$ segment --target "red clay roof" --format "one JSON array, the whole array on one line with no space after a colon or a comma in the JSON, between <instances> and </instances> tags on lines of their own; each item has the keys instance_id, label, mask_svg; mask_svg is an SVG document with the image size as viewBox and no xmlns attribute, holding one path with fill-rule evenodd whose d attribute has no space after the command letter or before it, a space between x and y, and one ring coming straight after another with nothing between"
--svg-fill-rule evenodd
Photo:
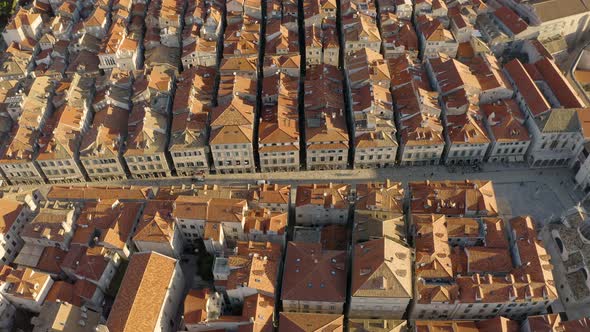
<instances>
[{"instance_id":1,"label":"red clay roof","mask_svg":"<svg viewBox=\"0 0 590 332\"><path fill-rule=\"evenodd\" d=\"M131 259L106 324L110 332L153 331L156 327L157 321L165 301L166 295L169 291L170 282L174 275L176 260L154 252L135 253Z\"/></svg>"},{"instance_id":2,"label":"red clay roof","mask_svg":"<svg viewBox=\"0 0 590 332\"><path fill-rule=\"evenodd\" d=\"M323 250L320 243L305 243L289 242L285 262L285 272L283 277L282 290L282 300L288 300L311 301L344 302L346 297L346 281L347 277L346 264L346 251Z\"/></svg>"},{"instance_id":3,"label":"red clay roof","mask_svg":"<svg viewBox=\"0 0 590 332\"><path fill-rule=\"evenodd\" d=\"M516 35L522 32L528 28L528 24L519 16L513 11L509 7L503 6L495 10L494 15L515 35Z\"/></svg>"},{"instance_id":4,"label":"red clay roof","mask_svg":"<svg viewBox=\"0 0 590 332\"><path fill-rule=\"evenodd\" d=\"M517 58L505 64L504 68L512 79L516 88L523 97L526 103L530 109L533 116L539 115L549 111L551 107L539 89L529 75L522 64Z\"/></svg>"},{"instance_id":5,"label":"red clay roof","mask_svg":"<svg viewBox=\"0 0 590 332\"><path fill-rule=\"evenodd\" d=\"M584 103L577 94L571 85L561 72L554 62L545 56L544 58L536 62L535 65L559 101L562 106L568 108L578 108L585 107Z\"/></svg>"}]
</instances>

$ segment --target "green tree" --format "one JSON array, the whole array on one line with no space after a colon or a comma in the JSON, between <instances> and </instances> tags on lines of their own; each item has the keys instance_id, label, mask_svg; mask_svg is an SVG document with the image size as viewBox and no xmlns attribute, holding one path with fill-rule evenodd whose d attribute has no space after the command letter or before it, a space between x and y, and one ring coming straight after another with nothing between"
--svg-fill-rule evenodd
<instances>
[{"instance_id":1,"label":"green tree","mask_svg":"<svg viewBox=\"0 0 590 332\"><path fill-rule=\"evenodd\" d=\"M12 0L0 0L0 16L2 16L7 17L11 15L13 11L15 2Z\"/></svg>"}]
</instances>

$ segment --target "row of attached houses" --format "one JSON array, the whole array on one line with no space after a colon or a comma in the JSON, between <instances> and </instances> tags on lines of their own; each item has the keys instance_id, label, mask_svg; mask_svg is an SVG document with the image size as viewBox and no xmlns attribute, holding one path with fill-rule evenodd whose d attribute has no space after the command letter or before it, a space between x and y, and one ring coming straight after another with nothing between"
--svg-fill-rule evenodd
<instances>
[{"instance_id":1,"label":"row of attached houses","mask_svg":"<svg viewBox=\"0 0 590 332\"><path fill-rule=\"evenodd\" d=\"M197 248L202 241L206 250L216 256L222 256L232 251L238 241L270 242L284 247L285 240L290 192L289 186L267 185L249 188L230 188L205 185L201 188L170 188L170 190L160 190L154 198L141 205L139 212L127 211L135 217L128 227L128 235L122 236L123 243L113 249L119 256L127 258L131 250L140 251L154 251L170 257L178 258L185 248ZM136 207L125 202L127 210ZM115 245L101 244L109 248ZM101 227L112 227L107 224Z\"/></svg>"},{"instance_id":2,"label":"row of attached houses","mask_svg":"<svg viewBox=\"0 0 590 332\"><path fill-rule=\"evenodd\" d=\"M408 310L410 317L418 320L461 319L490 319L501 315L520 320L529 315L544 314L557 298L557 294L548 255L537 236L533 219L527 216L512 218L507 224L499 215L493 184L489 181L439 182L410 183L410 191L408 199L400 184L391 182L358 184L348 200L341 198L342 203L336 205L337 195L346 194L348 188L331 185L298 186L297 202L310 198L310 204L296 204L297 225L302 224L310 206L326 212L319 216L320 226L342 222L338 212L354 207L354 244L350 252L325 248L327 243L308 240L288 242L281 296L284 312L331 314L343 314L345 303L350 302L348 316L353 319L378 318L400 319ZM408 241L403 214L407 198L409 202L410 231L413 241ZM350 293L338 285L344 284L349 273L351 277ZM351 255L352 262L347 264L346 255ZM408 244L415 243L415 252Z\"/></svg>"},{"instance_id":3,"label":"row of attached houses","mask_svg":"<svg viewBox=\"0 0 590 332\"><path fill-rule=\"evenodd\" d=\"M416 301L411 314L415 319L480 319L491 318L501 315L518 319L528 315L541 314L557 299L557 294L548 255L537 236L534 221L528 216L516 217L505 223L503 219L498 217L498 209L492 182L430 182L410 183L411 232L416 248L415 271L416 275L415 294Z\"/></svg>"},{"instance_id":4,"label":"row of attached houses","mask_svg":"<svg viewBox=\"0 0 590 332\"><path fill-rule=\"evenodd\" d=\"M40 76L32 86L56 95L47 105L38 125L14 126L14 145L5 148L4 176L14 183L25 181L55 182L161 176L198 174L212 168L220 172L252 172L258 162L262 171L292 170L299 168L298 137L294 83L284 83L298 74L297 42L293 42L292 24L278 20L291 15L281 12L268 22L267 49L261 50L250 41L261 31L258 23L246 13L231 16L231 26L224 30L226 47L220 66L219 106L212 108L211 119L204 119L209 110L185 112L190 100L204 101L207 107L211 107L215 84L195 85L215 82L214 73L199 66L190 95L186 78L176 77L176 68L168 63L160 64L155 55L172 46L161 40L159 46L146 39L142 47L150 50L144 73L130 75L125 65L108 66L109 82L79 76L73 78L66 93L55 81ZM349 161L349 136L353 136L353 164L359 167L379 167L394 164L437 163L477 163L486 160L496 162L525 160L535 166L569 165L573 162L567 146L551 149L550 155L539 160L542 151L524 156L531 149L543 150L543 144L531 144L526 131L532 136L555 125L553 120L545 127L548 117L522 127L523 120L509 100L515 82L506 83L508 69L501 70L492 55L483 54L470 58L469 66L458 60L443 60L432 55L424 59L431 84L440 95L436 97L424 79L389 79L384 62L388 62L389 70L420 70L418 64L407 62L405 56L389 55L384 58L372 50L372 43L362 43L356 46L345 46L352 123L347 125L344 103L327 99L327 92L317 98L309 90L320 91L312 82L329 76L328 83L336 80L340 74L325 64L315 71L312 66L306 76L306 107L310 105L306 122L306 163L310 169L341 168ZM525 69L551 108L581 108L583 104L549 59L543 58ZM104 36L104 48L114 55L132 29L127 20L106 17L98 8L85 22L100 22L101 30L76 30L75 36ZM344 6L344 13L352 21L344 26L351 42L367 39L366 34L381 38L373 20L373 11ZM264 100L269 106L261 116L276 125L259 124L253 119L257 92L252 80L258 75L256 54L263 52L262 76L266 78ZM281 151L262 142L278 123L290 151ZM173 108L182 112L175 123L179 128L163 126L169 116L176 82L186 82ZM324 41L323 32L332 28L331 15L322 14L321 24L308 26L315 39ZM188 145L197 144L197 151L171 152L172 143L166 147L168 137L176 136ZM450 24L453 31L472 21L472 15L452 14ZM243 112L240 125L227 127L224 118L236 108ZM417 17L430 17L444 28L447 24L438 9L419 9L430 14ZM41 93L28 92L20 103L44 103ZM176 27L177 23L148 20L150 28L165 29ZM174 6L155 4L147 12L158 12ZM204 24L208 17L206 13L192 20L192 24ZM191 10L198 13L208 8L206 4L194 4ZM88 99L93 97L94 114L88 111ZM83 93L94 81L97 92ZM580 135L570 132L571 142L579 142ZM580 143L574 143L574 157L581 152ZM396 109L397 125L393 125L391 110ZM393 8L383 7L381 15L391 14ZM272 75L279 67L288 65L280 75ZM196 127L190 134L183 124L190 124ZM280 81L277 94L271 80ZM519 107L526 112L527 104L519 101ZM313 43L305 46L308 51L314 51ZM18 148L22 142L33 147ZM260 148L274 150L261 154ZM124 94L132 86L132 95ZM393 136L399 136L400 148ZM334 87L327 87L329 91L339 91ZM146 118L138 123L135 117ZM437 102L442 106L442 117ZM376 50L384 52L380 45Z\"/></svg>"},{"instance_id":5,"label":"row of attached houses","mask_svg":"<svg viewBox=\"0 0 590 332\"><path fill-rule=\"evenodd\" d=\"M294 4L267 3L270 15L265 19L256 4L237 1L225 5L207 1L183 2L171 0L146 4L106 3L88 10L86 3L53 3L54 16L49 24L40 19L43 8L19 8L2 35L9 46L2 58L1 81L23 80L12 86L11 95L2 102L8 105L3 122L8 139L1 149L0 174L12 184L113 180L117 179L199 175L206 172L267 172L306 169L334 169L422 164L475 164L483 162L527 162L534 167L569 166L585 172L583 152L585 105L551 59L534 41L523 42L532 62L518 65L512 60L503 68L474 31L485 14L514 39L526 39L527 23L517 19L518 7L509 1L493 8L477 3L420 2L412 15L407 2L377 6L373 3L344 2L341 7L342 45L338 45L335 4L331 1L304 2L305 45L299 45ZM303 50L309 68L300 79ZM303 105L298 105L299 80L303 80ZM341 85L343 74L336 66L343 60L347 83ZM299 125L298 109L305 108L304 125ZM179 75L180 66L191 70ZM261 49L259 39L265 39L265 48ZM200 40L208 51L199 50ZM263 81L261 92L255 80ZM48 24L57 29L47 32ZM342 46L344 59L338 57ZM517 106L509 98L516 97Z\"/></svg>"},{"instance_id":6,"label":"row of attached houses","mask_svg":"<svg viewBox=\"0 0 590 332\"><path fill-rule=\"evenodd\" d=\"M364 48L349 53L346 58L346 71L350 98L349 102L354 123L354 166L360 168L367 167L371 168L386 167L395 164L397 149L396 130L393 109L393 98L389 88L390 81L389 69L382 56L369 48Z\"/></svg>"},{"instance_id":7,"label":"row of attached houses","mask_svg":"<svg viewBox=\"0 0 590 332\"><path fill-rule=\"evenodd\" d=\"M26 203L18 203L9 199L2 199L0 203L5 207L8 214L4 216L3 221L7 227L3 232L3 239L13 246L5 248L8 256L4 255L3 260L10 262L12 267L5 265L0 280L3 305L3 324L11 322L13 318L9 308L18 308L38 313L52 303L66 302L78 307L89 308L94 311L102 311L104 295L117 271L122 259L128 258L132 250L131 237L142 208L142 203L122 203L115 199L98 202L89 202L39 201L43 198L37 190L23 198Z\"/></svg>"}]
</instances>

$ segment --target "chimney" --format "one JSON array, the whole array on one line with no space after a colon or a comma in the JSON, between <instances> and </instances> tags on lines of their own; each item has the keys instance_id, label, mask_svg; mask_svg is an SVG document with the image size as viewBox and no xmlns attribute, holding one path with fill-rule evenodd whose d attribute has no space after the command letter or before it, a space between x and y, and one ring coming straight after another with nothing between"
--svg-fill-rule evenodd
<instances>
[{"instance_id":1,"label":"chimney","mask_svg":"<svg viewBox=\"0 0 590 332\"><path fill-rule=\"evenodd\" d=\"M506 276L506 281L510 283L510 284L514 284L515 283L515 279L513 273L512 275L511 273Z\"/></svg>"},{"instance_id":2,"label":"chimney","mask_svg":"<svg viewBox=\"0 0 590 332\"><path fill-rule=\"evenodd\" d=\"M512 301L516 299L517 297L517 290L515 286L513 284L509 289L509 300Z\"/></svg>"},{"instance_id":3,"label":"chimney","mask_svg":"<svg viewBox=\"0 0 590 332\"><path fill-rule=\"evenodd\" d=\"M475 273L473 276L473 279L474 283L479 284L481 284L481 281L479 273Z\"/></svg>"}]
</instances>

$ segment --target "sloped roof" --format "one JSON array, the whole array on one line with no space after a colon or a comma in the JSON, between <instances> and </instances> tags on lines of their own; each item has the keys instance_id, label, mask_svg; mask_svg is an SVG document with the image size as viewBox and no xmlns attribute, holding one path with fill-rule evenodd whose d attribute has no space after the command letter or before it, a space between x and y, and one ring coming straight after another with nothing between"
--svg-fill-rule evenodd
<instances>
[{"instance_id":1,"label":"sloped roof","mask_svg":"<svg viewBox=\"0 0 590 332\"><path fill-rule=\"evenodd\" d=\"M151 331L155 329L166 296L169 291L169 287L175 271L176 260L155 252L143 252L132 255L127 269L106 324L111 332ZM183 285L175 285L179 287Z\"/></svg>"},{"instance_id":2,"label":"sloped roof","mask_svg":"<svg viewBox=\"0 0 590 332\"><path fill-rule=\"evenodd\" d=\"M554 109L548 114L538 117L535 119L539 128L542 133L563 132L576 132L580 130L580 126L577 109Z\"/></svg>"},{"instance_id":3,"label":"sloped roof","mask_svg":"<svg viewBox=\"0 0 590 332\"><path fill-rule=\"evenodd\" d=\"M522 64L518 59L515 59L505 64L504 68L513 81L515 86L523 97L523 98L534 116L547 112L551 107L537 86L533 81L531 77L527 72Z\"/></svg>"},{"instance_id":4,"label":"sloped roof","mask_svg":"<svg viewBox=\"0 0 590 332\"><path fill-rule=\"evenodd\" d=\"M351 291L353 297L406 298L412 298L413 294L412 289L412 266L411 268L412 253L410 249L399 243L390 239L385 238L381 238L355 245L352 270L352 286Z\"/></svg>"},{"instance_id":5,"label":"sloped roof","mask_svg":"<svg viewBox=\"0 0 590 332\"><path fill-rule=\"evenodd\" d=\"M6 234L12 226L23 209L26 208L24 204L14 200L6 199L0 199L0 233Z\"/></svg>"},{"instance_id":6,"label":"sloped roof","mask_svg":"<svg viewBox=\"0 0 590 332\"><path fill-rule=\"evenodd\" d=\"M285 272L283 276L282 291L282 300L320 301L333 302L344 302L346 297L346 251L323 250L320 243L303 243L289 242L285 262Z\"/></svg>"},{"instance_id":7,"label":"sloped roof","mask_svg":"<svg viewBox=\"0 0 590 332\"><path fill-rule=\"evenodd\" d=\"M279 320L279 331L284 332L318 332L316 331L328 332L343 331L344 319L343 315L331 314L308 313L288 312L281 312Z\"/></svg>"},{"instance_id":8,"label":"sloped roof","mask_svg":"<svg viewBox=\"0 0 590 332\"><path fill-rule=\"evenodd\" d=\"M72 284L65 281L56 281L54 283L49 291L45 300L51 302L55 302L59 301L63 302L67 302L80 307L85 304L85 301L92 299L97 289L97 285L85 279L78 279Z\"/></svg>"},{"instance_id":9,"label":"sloped roof","mask_svg":"<svg viewBox=\"0 0 590 332\"><path fill-rule=\"evenodd\" d=\"M159 210L154 216L149 219L143 221L139 223L138 228L133 238L134 241L157 242L171 242L172 240L174 229L174 224L172 220L164 218Z\"/></svg>"}]
</instances>

